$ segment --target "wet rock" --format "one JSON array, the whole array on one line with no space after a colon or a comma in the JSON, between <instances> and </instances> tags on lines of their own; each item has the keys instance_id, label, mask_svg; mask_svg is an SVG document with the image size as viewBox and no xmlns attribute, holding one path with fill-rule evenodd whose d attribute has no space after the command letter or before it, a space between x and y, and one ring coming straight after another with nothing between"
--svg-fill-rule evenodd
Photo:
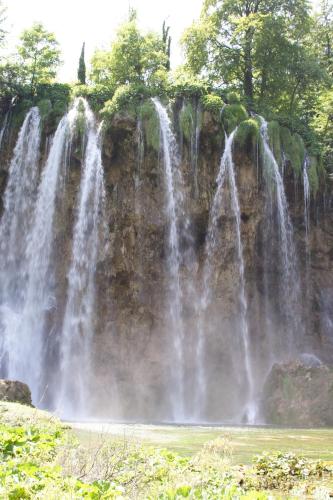
<instances>
[{"instance_id":1,"label":"wet rock","mask_svg":"<svg viewBox=\"0 0 333 500\"><path fill-rule=\"evenodd\" d=\"M0 400L5 401L12 402L16 402L27 405L32 406L31 393L29 386L19 381L8 380L0 379Z\"/></svg>"},{"instance_id":2,"label":"wet rock","mask_svg":"<svg viewBox=\"0 0 333 500\"><path fill-rule=\"evenodd\" d=\"M333 368L322 364L305 364L297 361L291 363L279 365L274 365L265 383L263 394L263 413L268 424L311 427L314 426L333 426Z\"/></svg>"}]
</instances>

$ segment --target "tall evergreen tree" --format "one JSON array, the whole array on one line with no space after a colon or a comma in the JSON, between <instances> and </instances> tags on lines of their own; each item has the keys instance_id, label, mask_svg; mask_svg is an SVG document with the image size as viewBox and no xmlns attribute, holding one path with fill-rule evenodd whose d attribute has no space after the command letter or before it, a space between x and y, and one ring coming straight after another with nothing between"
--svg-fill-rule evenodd
<instances>
[{"instance_id":1,"label":"tall evergreen tree","mask_svg":"<svg viewBox=\"0 0 333 500\"><path fill-rule=\"evenodd\" d=\"M164 47L164 51L166 55L167 58L165 66L168 72L170 69L170 65L171 45L171 36L169 35L170 27L166 26L166 22L164 20L162 28L162 38Z\"/></svg>"},{"instance_id":2,"label":"tall evergreen tree","mask_svg":"<svg viewBox=\"0 0 333 500\"><path fill-rule=\"evenodd\" d=\"M78 80L80 84L85 85L86 83L86 74L85 55L85 43L83 43L83 44L79 61L78 73Z\"/></svg>"}]
</instances>

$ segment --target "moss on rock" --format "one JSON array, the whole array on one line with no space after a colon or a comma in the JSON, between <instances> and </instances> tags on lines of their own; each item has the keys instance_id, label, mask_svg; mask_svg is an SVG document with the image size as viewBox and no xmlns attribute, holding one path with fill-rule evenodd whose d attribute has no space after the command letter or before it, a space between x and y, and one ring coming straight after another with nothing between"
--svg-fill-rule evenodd
<instances>
[{"instance_id":1,"label":"moss on rock","mask_svg":"<svg viewBox=\"0 0 333 500\"><path fill-rule=\"evenodd\" d=\"M318 170L317 165L318 167L318 162L316 158L311 156L310 161L310 166L308 170L308 175L310 187L310 189L315 197L319 188L319 181Z\"/></svg>"},{"instance_id":2,"label":"moss on rock","mask_svg":"<svg viewBox=\"0 0 333 500\"><path fill-rule=\"evenodd\" d=\"M259 137L260 133L260 128L258 123L255 119L251 118L241 122L237 130L236 136L235 138L238 144L243 147L250 142L255 145Z\"/></svg>"},{"instance_id":3,"label":"moss on rock","mask_svg":"<svg viewBox=\"0 0 333 500\"><path fill-rule=\"evenodd\" d=\"M289 129L281 126L280 134L282 147L287 159L290 163L297 176L301 175L302 170L305 157L305 148L303 140L299 134L292 135Z\"/></svg>"},{"instance_id":4,"label":"moss on rock","mask_svg":"<svg viewBox=\"0 0 333 500\"><path fill-rule=\"evenodd\" d=\"M229 104L224 107L222 114L222 118L225 129L229 135L242 121L249 119L248 118L248 114L245 108L240 104Z\"/></svg>"},{"instance_id":5,"label":"moss on rock","mask_svg":"<svg viewBox=\"0 0 333 500\"><path fill-rule=\"evenodd\" d=\"M155 151L159 151L160 145L160 126L158 117L155 108L153 104L149 99L140 106L139 110L139 114L142 120L145 137L146 142L147 146L155 150Z\"/></svg>"},{"instance_id":6,"label":"moss on rock","mask_svg":"<svg viewBox=\"0 0 333 500\"><path fill-rule=\"evenodd\" d=\"M273 152L275 158L279 165L283 164L282 163L282 150L281 146L280 127L279 123L276 121L270 121L268 124L268 134L269 138L270 146Z\"/></svg>"},{"instance_id":7,"label":"moss on rock","mask_svg":"<svg viewBox=\"0 0 333 500\"><path fill-rule=\"evenodd\" d=\"M195 124L195 111L193 107L192 103L188 102L184 104L180 112L179 122L181 131L186 139L190 140L191 136L192 136Z\"/></svg>"},{"instance_id":8,"label":"moss on rock","mask_svg":"<svg viewBox=\"0 0 333 500\"><path fill-rule=\"evenodd\" d=\"M224 103L221 97L213 94L204 95L201 99L202 106L204 110L204 111L208 111L216 115L219 115L221 111L224 104Z\"/></svg>"}]
</instances>

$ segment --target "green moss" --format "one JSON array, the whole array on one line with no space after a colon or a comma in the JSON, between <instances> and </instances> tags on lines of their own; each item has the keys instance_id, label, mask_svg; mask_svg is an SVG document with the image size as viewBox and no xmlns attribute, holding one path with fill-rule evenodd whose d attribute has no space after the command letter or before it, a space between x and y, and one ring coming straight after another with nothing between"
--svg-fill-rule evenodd
<instances>
[{"instance_id":1,"label":"green moss","mask_svg":"<svg viewBox=\"0 0 333 500\"><path fill-rule=\"evenodd\" d=\"M281 147L280 128L279 123L275 121L272 121L268 123L268 131L270 146L272 150L276 160L280 166L282 163L282 151Z\"/></svg>"},{"instance_id":2,"label":"green moss","mask_svg":"<svg viewBox=\"0 0 333 500\"><path fill-rule=\"evenodd\" d=\"M216 115L220 113L222 109L224 103L221 97L213 94L209 94L204 96L201 98L201 103L204 111L208 111Z\"/></svg>"},{"instance_id":3,"label":"green moss","mask_svg":"<svg viewBox=\"0 0 333 500\"><path fill-rule=\"evenodd\" d=\"M150 147L156 151L159 151L160 145L160 126L158 117L154 106L151 101L146 101L139 107L139 113L142 120L145 137L147 146Z\"/></svg>"},{"instance_id":4,"label":"green moss","mask_svg":"<svg viewBox=\"0 0 333 500\"><path fill-rule=\"evenodd\" d=\"M303 140L299 134L292 135L289 129L282 126L280 132L281 144L284 152L291 165L297 176L301 175L303 165L305 157L305 148Z\"/></svg>"},{"instance_id":5,"label":"green moss","mask_svg":"<svg viewBox=\"0 0 333 500\"><path fill-rule=\"evenodd\" d=\"M32 100L28 99L23 99L18 102L14 109L12 118L11 123L11 125L13 128L21 126L27 113L29 110L34 104Z\"/></svg>"},{"instance_id":6,"label":"green moss","mask_svg":"<svg viewBox=\"0 0 333 500\"><path fill-rule=\"evenodd\" d=\"M260 132L259 124L255 119L251 118L241 122L237 130L236 136L236 140L240 146L243 146L251 141L253 145L258 139Z\"/></svg>"},{"instance_id":7,"label":"green moss","mask_svg":"<svg viewBox=\"0 0 333 500\"><path fill-rule=\"evenodd\" d=\"M225 106L222 113L222 118L225 129L229 135L240 123L248 118L248 114L245 108L240 104L231 104Z\"/></svg>"},{"instance_id":8,"label":"green moss","mask_svg":"<svg viewBox=\"0 0 333 500\"><path fill-rule=\"evenodd\" d=\"M180 114L179 122L180 124L180 128L184 136L188 141L191 139L193 132L195 120L195 112L191 103L187 102L182 108Z\"/></svg>"},{"instance_id":9,"label":"green moss","mask_svg":"<svg viewBox=\"0 0 333 500\"><path fill-rule=\"evenodd\" d=\"M37 104L41 117L41 118L43 121L48 118L52 110L52 104L50 100L48 99L41 99Z\"/></svg>"},{"instance_id":10,"label":"green moss","mask_svg":"<svg viewBox=\"0 0 333 500\"><path fill-rule=\"evenodd\" d=\"M283 394L284 398L288 400L292 400L294 393L292 381L288 375L285 375L283 379Z\"/></svg>"},{"instance_id":11,"label":"green moss","mask_svg":"<svg viewBox=\"0 0 333 500\"><path fill-rule=\"evenodd\" d=\"M310 189L315 197L319 188L319 183L318 166L318 162L316 158L311 156L310 161L310 166L308 170L308 175L310 187Z\"/></svg>"},{"instance_id":12,"label":"green moss","mask_svg":"<svg viewBox=\"0 0 333 500\"><path fill-rule=\"evenodd\" d=\"M241 101L239 94L235 92L229 92L227 96L227 102L230 104L239 104Z\"/></svg>"}]
</instances>

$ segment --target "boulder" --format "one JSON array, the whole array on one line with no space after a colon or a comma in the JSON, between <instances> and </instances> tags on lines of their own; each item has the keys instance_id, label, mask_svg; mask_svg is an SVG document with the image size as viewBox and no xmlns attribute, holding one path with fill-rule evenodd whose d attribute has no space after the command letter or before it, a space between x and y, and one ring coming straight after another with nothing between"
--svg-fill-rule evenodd
<instances>
[{"instance_id":1,"label":"boulder","mask_svg":"<svg viewBox=\"0 0 333 500\"><path fill-rule=\"evenodd\" d=\"M263 409L263 414L267 424L312 427L333 425L333 367L329 367L323 364L313 363L303 363L298 360L287 364L275 364L267 378L264 386L262 403Z\"/></svg>"},{"instance_id":2,"label":"boulder","mask_svg":"<svg viewBox=\"0 0 333 500\"><path fill-rule=\"evenodd\" d=\"M0 379L0 400L10 402L16 402L27 405L32 406L31 393L29 386L19 381L8 380Z\"/></svg>"}]
</instances>

